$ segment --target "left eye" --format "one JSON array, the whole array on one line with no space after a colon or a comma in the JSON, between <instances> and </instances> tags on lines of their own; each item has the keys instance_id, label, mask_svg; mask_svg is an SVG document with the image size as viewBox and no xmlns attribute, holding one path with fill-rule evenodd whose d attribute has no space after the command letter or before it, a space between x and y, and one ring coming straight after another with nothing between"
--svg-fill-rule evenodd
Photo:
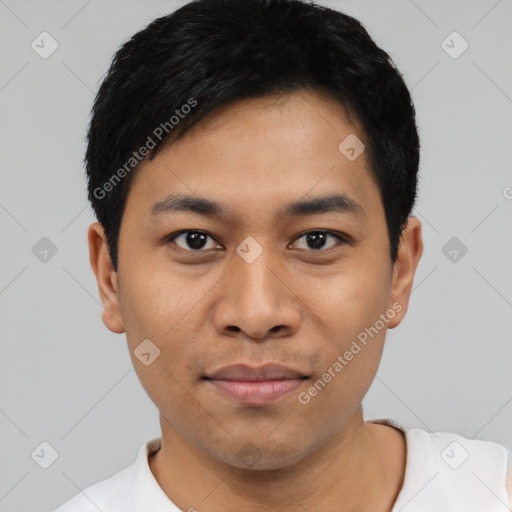
<instances>
[{"instance_id":1,"label":"left eye","mask_svg":"<svg viewBox=\"0 0 512 512\"><path fill-rule=\"evenodd\" d=\"M344 241L341 237L331 232L327 231L311 231L304 234L296 240L298 241L304 239L310 247L306 247L306 250L310 250L317 251L321 249L329 248L336 244L336 242L326 247L325 245L329 236L343 243Z\"/></svg>"}]
</instances>

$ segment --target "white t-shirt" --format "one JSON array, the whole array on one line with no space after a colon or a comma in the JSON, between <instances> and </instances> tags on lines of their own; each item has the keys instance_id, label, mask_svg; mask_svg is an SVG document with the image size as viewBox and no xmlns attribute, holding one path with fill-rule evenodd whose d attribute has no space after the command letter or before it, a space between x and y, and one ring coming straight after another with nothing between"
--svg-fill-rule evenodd
<instances>
[{"instance_id":1,"label":"white t-shirt","mask_svg":"<svg viewBox=\"0 0 512 512\"><path fill-rule=\"evenodd\" d=\"M512 453L503 446L494 442L469 439L454 433L443 432L431 433L419 428L407 428L390 419L369 420L369 422L386 424L401 430L405 435L407 450L404 483L391 512L507 512L512 505ZM161 437L146 442L140 449L135 463L109 478L88 487L53 512L151 512L182 512L166 495L151 472L147 457L161 447Z\"/></svg>"}]
</instances>

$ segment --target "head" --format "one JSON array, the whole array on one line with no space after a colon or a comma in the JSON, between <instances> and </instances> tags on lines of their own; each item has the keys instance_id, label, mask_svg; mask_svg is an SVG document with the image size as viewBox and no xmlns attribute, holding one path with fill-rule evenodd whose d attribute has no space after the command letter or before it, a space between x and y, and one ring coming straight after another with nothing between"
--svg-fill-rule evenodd
<instances>
[{"instance_id":1,"label":"head","mask_svg":"<svg viewBox=\"0 0 512 512\"><path fill-rule=\"evenodd\" d=\"M214 458L244 467L243 448L249 442L260 452L255 468L276 468L303 459L341 432L358 410L378 368L387 329L397 327L406 313L415 270L422 251L420 222L410 215L416 199L419 145L414 108L400 73L357 20L334 10L296 0L197 0L150 24L120 47L100 88L93 109L86 156L89 198L99 221L89 229L90 256L104 306L103 321L111 331L126 334L132 360L144 388L160 410L162 422ZM299 371L303 381L295 392L267 405L241 405L209 385L207 377L225 365L240 363L256 366L271 362ZM143 363L140 352L151 354Z\"/></svg>"}]
</instances>

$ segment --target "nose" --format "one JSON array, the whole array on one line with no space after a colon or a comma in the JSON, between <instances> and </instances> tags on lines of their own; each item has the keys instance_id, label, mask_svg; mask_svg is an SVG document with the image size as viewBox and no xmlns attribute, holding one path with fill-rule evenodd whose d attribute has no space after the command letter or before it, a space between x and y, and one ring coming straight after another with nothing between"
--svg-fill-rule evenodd
<instances>
[{"instance_id":1,"label":"nose","mask_svg":"<svg viewBox=\"0 0 512 512\"><path fill-rule=\"evenodd\" d=\"M222 287L220 300L218 301L214 316L214 324L217 331L224 335L245 337L260 341L270 337L292 336L298 330L302 318L301 314L300 299L294 288L289 275L270 253L270 250L266 250L254 261L249 263L237 255Z\"/></svg>"}]
</instances>

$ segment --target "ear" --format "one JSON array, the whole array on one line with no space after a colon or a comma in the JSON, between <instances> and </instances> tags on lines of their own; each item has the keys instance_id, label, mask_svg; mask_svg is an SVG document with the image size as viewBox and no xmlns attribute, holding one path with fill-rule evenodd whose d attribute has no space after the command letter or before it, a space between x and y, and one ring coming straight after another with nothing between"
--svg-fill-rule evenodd
<instances>
[{"instance_id":1,"label":"ear","mask_svg":"<svg viewBox=\"0 0 512 512\"><path fill-rule=\"evenodd\" d=\"M395 304L394 308L397 313L393 319L389 321L388 328L393 328L400 324L407 311L410 295L412 290L413 280L416 271L417 265L423 253L423 245L421 228L421 224L418 218L410 216L401 236L396 261L393 268L393 277L390 303L390 307Z\"/></svg>"},{"instance_id":2,"label":"ear","mask_svg":"<svg viewBox=\"0 0 512 512\"><path fill-rule=\"evenodd\" d=\"M88 232L89 257L91 266L96 277L100 296L103 306L102 320L106 327L113 332L120 334L126 331L120 310L119 301L117 275L113 267L109 253L107 240L102 225L97 222L90 225Z\"/></svg>"}]
</instances>

